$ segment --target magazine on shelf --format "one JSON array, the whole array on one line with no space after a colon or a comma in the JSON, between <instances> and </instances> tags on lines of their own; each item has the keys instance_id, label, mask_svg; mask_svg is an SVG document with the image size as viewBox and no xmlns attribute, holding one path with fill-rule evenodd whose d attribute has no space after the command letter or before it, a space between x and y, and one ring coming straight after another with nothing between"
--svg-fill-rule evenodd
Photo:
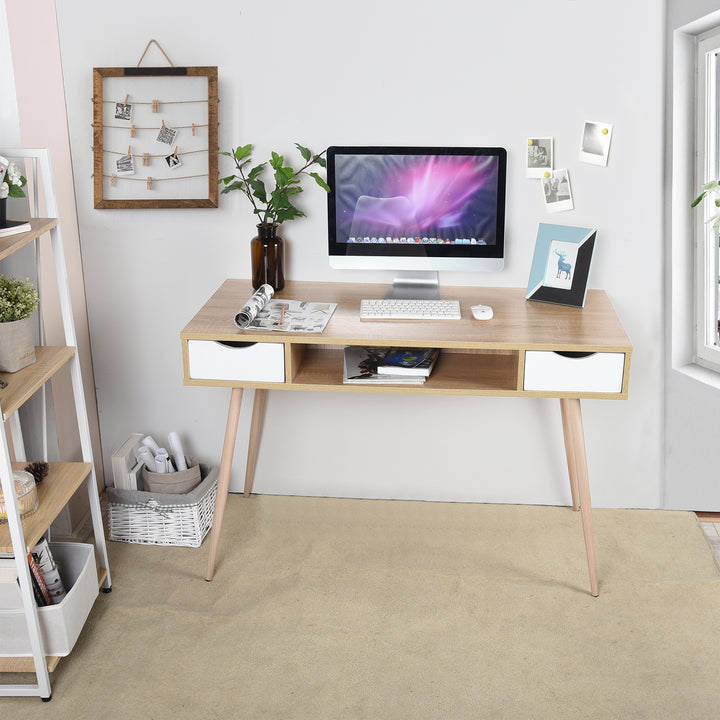
<instances>
[{"instance_id":1,"label":"magazine on shelf","mask_svg":"<svg viewBox=\"0 0 720 720\"><path fill-rule=\"evenodd\" d=\"M396 375L403 376L412 375L429 376L439 355L439 350L435 348L390 348L385 354L377 366L377 372L381 375Z\"/></svg>"},{"instance_id":2,"label":"magazine on shelf","mask_svg":"<svg viewBox=\"0 0 720 720\"><path fill-rule=\"evenodd\" d=\"M344 349L344 363L343 384L408 384L413 385L422 384L426 381L424 376L397 376L379 375L377 371L378 364L385 355L387 348L356 346L349 346Z\"/></svg>"},{"instance_id":3,"label":"magazine on shelf","mask_svg":"<svg viewBox=\"0 0 720 720\"><path fill-rule=\"evenodd\" d=\"M31 226L29 222L25 221L7 220L5 226L0 227L0 237L10 236L16 234L27 232L31 231Z\"/></svg>"},{"instance_id":4,"label":"magazine on shelf","mask_svg":"<svg viewBox=\"0 0 720 720\"><path fill-rule=\"evenodd\" d=\"M237 327L241 329L252 329L295 332L323 332L337 306L337 303L313 302L285 299L273 299L274 291L272 287L266 284L259 288L235 316L234 320Z\"/></svg>"}]
</instances>

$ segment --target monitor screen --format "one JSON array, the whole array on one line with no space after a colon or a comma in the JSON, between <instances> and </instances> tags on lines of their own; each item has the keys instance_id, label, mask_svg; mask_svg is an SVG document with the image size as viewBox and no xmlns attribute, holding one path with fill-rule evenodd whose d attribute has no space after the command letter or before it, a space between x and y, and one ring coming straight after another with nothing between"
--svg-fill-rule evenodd
<instances>
[{"instance_id":1,"label":"monitor screen","mask_svg":"<svg viewBox=\"0 0 720 720\"><path fill-rule=\"evenodd\" d=\"M502 268L504 255L506 152L503 148L329 147L328 152L328 181L331 191L328 196L329 246L330 262L333 267L404 270L424 269L433 270L497 270Z\"/></svg>"}]
</instances>

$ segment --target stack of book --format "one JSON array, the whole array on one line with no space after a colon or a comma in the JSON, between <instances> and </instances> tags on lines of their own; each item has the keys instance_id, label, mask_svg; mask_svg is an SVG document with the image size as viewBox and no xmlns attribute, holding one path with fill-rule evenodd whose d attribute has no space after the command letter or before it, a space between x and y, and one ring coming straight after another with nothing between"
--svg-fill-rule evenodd
<instances>
[{"instance_id":1,"label":"stack of book","mask_svg":"<svg viewBox=\"0 0 720 720\"><path fill-rule=\"evenodd\" d=\"M347 384L423 384L432 371L439 355L439 350L435 348L417 349L413 348L349 346L344 349L344 369L343 382Z\"/></svg>"}]
</instances>

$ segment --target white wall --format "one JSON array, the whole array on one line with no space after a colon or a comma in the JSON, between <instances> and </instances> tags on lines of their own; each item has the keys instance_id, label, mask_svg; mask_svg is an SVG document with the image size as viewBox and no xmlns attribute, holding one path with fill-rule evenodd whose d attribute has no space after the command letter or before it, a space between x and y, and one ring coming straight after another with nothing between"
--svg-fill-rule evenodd
<instances>
[{"instance_id":1,"label":"white wall","mask_svg":"<svg viewBox=\"0 0 720 720\"><path fill-rule=\"evenodd\" d=\"M717 2L710 0L667 0L667 122L666 251L667 292L665 297L667 337L665 382L666 426L664 505L673 508L720 511L720 446L717 441L718 421L720 417L720 376L693 365L693 309L694 217L689 205L697 193L694 158L695 146L694 85L694 39L697 34L720 24ZM713 12L715 17L704 20Z\"/></svg>"},{"instance_id":2,"label":"white wall","mask_svg":"<svg viewBox=\"0 0 720 720\"><path fill-rule=\"evenodd\" d=\"M198 3L178 0L170 6L130 0L97 10L93 0L57 0L57 6L96 380L106 467L112 450L133 430L151 431L161 439L176 429L200 458L218 463L229 395L224 389L183 388L179 331L226 276L248 277L253 218L242 196L223 196L219 210L100 211L92 208L91 68L135 65L149 38L156 38L176 65L218 65L222 149L251 141L262 158L272 149L290 153L296 140L316 150L331 144L406 144L503 145L509 152L506 271L497 275L441 274L442 285L475 284L481 301L483 285L526 286L538 221L598 227L599 233L590 286L606 288L635 346L628 402L586 401L584 407L591 481L596 506L658 506L661 501L662 179L663 39L664 3L660 0L595 4L566 0L497 2L374 0L351 6L330 0ZM570 503L557 401L468 398L432 398L271 392L254 485L257 491L364 496L432 498L506 502ZM291 279L389 281L387 275L331 271L326 258L325 196L310 186L300 200L309 217L282 228L290 246L287 273ZM554 136L557 166L569 168L577 210L557 215L546 215L539 183L523 177L527 136ZM614 123L613 147L607 169L578 163L577 154L583 120ZM233 486L242 488L243 448L237 450ZM157 53L149 63L165 63Z\"/></svg>"}]
</instances>

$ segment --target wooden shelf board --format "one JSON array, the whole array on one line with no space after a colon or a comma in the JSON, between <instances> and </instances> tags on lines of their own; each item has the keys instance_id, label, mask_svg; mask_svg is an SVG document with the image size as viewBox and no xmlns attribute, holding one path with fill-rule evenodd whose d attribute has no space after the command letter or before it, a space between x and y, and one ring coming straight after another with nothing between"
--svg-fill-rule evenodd
<instances>
[{"instance_id":1,"label":"wooden shelf board","mask_svg":"<svg viewBox=\"0 0 720 720\"><path fill-rule=\"evenodd\" d=\"M0 657L0 673L35 673L35 665L32 657ZM46 661L49 672L53 672L56 668L62 658L53 656L47 656Z\"/></svg>"},{"instance_id":2,"label":"wooden shelf board","mask_svg":"<svg viewBox=\"0 0 720 720\"><path fill-rule=\"evenodd\" d=\"M0 237L0 260L5 258L50 230L58 224L58 219L40 218L33 218L28 220L31 226L31 231L3 237Z\"/></svg>"},{"instance_id":3,"label":"wooden shelf board","mask_svg":"<svg viewBox=\"0 0 720 720\"><path fill-rule=\"evenodd\" d=\"M6 420L14 413L75 354L75 348L70 346L35 346L36 362L14 373L0 373L0 377L7 383L7 387L0 390L0 408L2 408L2 419Z\"/></svg>"},{"instance_id":4,"label":"wooden shelf board","mask_svg":"<svg viewBox=\"0 0 720 720\"><path fill-rule=\"evenodd\" d=\"M92 463L76 462L65 462L61 463L49 463L49 469L48 476L37 486L39 506L36 511L22 519L23 532L28 552L40 540L62 509L68 502L92 470ZM0 527L0 552L13 552L8 523L2 523ZM20 470L27 466L27 462L13 463L13 469Z\"/></svg>"}]
</instances>

